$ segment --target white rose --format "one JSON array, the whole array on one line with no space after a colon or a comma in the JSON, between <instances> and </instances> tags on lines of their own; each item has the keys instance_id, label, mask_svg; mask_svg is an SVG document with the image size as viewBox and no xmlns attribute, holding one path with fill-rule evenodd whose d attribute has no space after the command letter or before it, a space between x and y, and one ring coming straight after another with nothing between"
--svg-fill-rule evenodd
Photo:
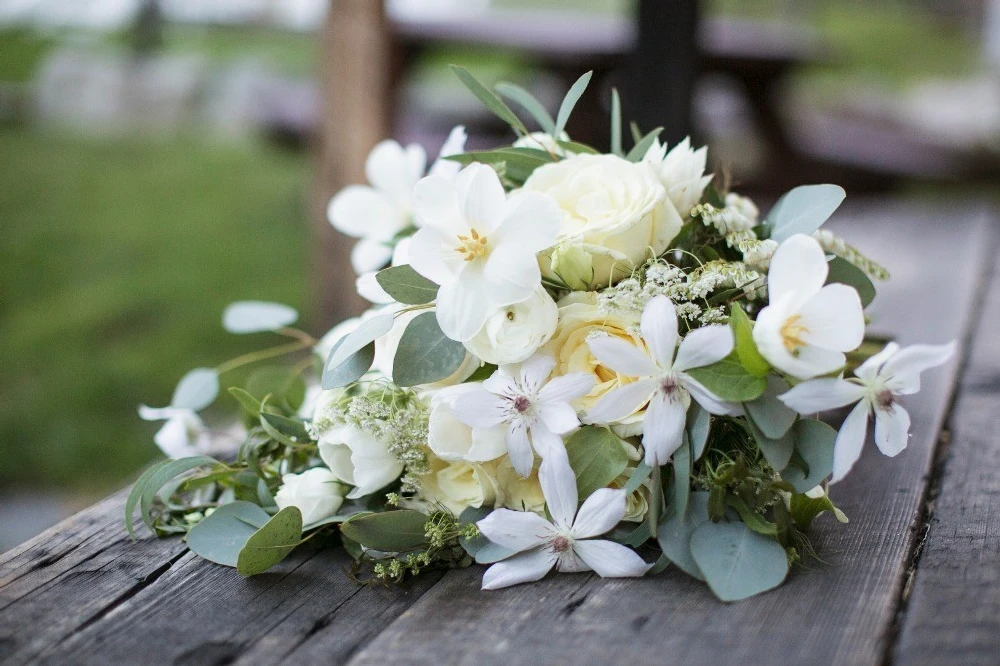
<instances>
[{"instance_id":1,"label":"white rose","mask_svg":"<svg viewBox=\"0 0 1000 666\"><path fill-rule=\"evenodd\" d=\"M430 472L421 477L420 499L442 505L457 516L468 507L495 507L502 498L499 493L495 472L495 463L470 463L462 461L446 461L429 455Z\"/></svg>"},{"instance_id":2,"label":"white rose","mask_svg":"<svg viewBox=\"0 0 1000 666\"><path fill-rule=\"evenodd\" d=\"M327 468L317 467L298 474L285 474L282 478L282 484L275 495L275 501L280 510L290 506L295 506L302 512L303 525L309 525L336 514L343 502L343 489L337 477Z\"/></svg>"},{"instance_id":3,"label":"white rose","mask_svg":"<svg viewBox=\"0 0 1000 666\"><path fill-rule=\"evenodd\" d=\"M697 150L692 150L689 137L684 139L667 153L667 146L655 139L642 160L652 165L676 210L684 217L688 216L692 208L700 202L705 188L712 179L712 175L703 176L707 160L707 149L703 147Z\"/></svg>"},{"instance_id":4,"label":"white rose","mask_svg":"<svg viewBox=\"0 0 1000 666\"><path fill-rule=\"evenodd\" d=\"M537 168L525 183L524 190L544 193L555 199L564 215L556 247L565 244L579 246L593 257L590 289L605 286L631 273L636 266L664 252L680 230L682 221L649 163L635 164L614 155L581 154ZM551 262L551 250L540 255L543 276L554 277Z\"/></svg>"},{"instance_id":5,"label":"white rose","mask_svg":"<svg viewBox=\"0 0 1000 666\"><path fill-rule=\"evenodd\" d=\"M556 328L558 319L558 307L543 287L539 286L533 294L525 301L501 308L489 316L481 330L470 340L464 344L467 349L484 361L495 364L512 364L524 361L550 339Z\"/></svg>"},{"instance_id":6,"label":"white rose","mask_svg":"<svg viewBox=\"0 0 1000 666\"><path fill-rule=\"evenodd\" d=\"M431 400L431 408L429 416L428 445L435 455L446 461L482 462L496 459L507 452L505 440L505 429L501 426L493 428L478 428L474 430L456 417L454 410L454 405L459 396L481 387L480 383L467 383L442 389L434 394Z\"/></svg>"}]
</instances>

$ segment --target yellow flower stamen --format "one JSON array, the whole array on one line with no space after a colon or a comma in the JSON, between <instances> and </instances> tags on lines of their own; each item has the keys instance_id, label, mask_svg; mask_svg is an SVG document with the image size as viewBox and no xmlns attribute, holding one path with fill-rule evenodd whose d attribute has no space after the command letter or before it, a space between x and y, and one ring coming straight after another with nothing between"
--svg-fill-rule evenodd
<instances>
[{"instance_id":1,"label":"yellow flower stamen","mask_svg":"<svg viewBox=\"0 0 1000 666\"><path fill-rule=\"evenodd\" d=\"M802 347L807 343L802 339L802 335L808 332L807 328L798 323L802 316L797 314L788 318L782 326L780 330L780 334L784 345L790 353L794 354Z\"/></svg>"},{"instance_id":2,"label":"yellow flower stamen","mask_svg":"<svg viewBox=\"0 0 1000 666\"><path fill-rule=\"evenodd\" d=\"M485 256L487 252L487 238L484 236L480 236L476 229L472 229L469 235L458 235L458 239L460 244L456 251L463 255L464 261L472 261L479 257Z\"/></svg>"}]
</instances>

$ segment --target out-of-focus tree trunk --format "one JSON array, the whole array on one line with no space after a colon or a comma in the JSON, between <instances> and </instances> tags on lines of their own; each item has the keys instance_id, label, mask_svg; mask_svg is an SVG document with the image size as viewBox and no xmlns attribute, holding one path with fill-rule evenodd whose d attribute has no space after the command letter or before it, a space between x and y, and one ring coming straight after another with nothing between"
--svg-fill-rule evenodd
<instances>
[{"instance_id":1,"label":"out-of-focus tree trunk","mask_svg":"<svg viewBox=\"0 0 1000 666\"><path fill-rule=\"evenodd\" d=\"M319 325L328 326L347 316L359 313L367 304L355 293L354 276L348 257L353 240L334 231L327 219L326 209L331 196L346 185L365 182L364 165L367 154L374 145L389 133L390 37L385 18L384 3L380 0L331 0L327 20L322 32L322 56L319 73L322 89L322 114L320 126L317 174L312 209L313 227L313 271L317 305L316 320Z\"/></svg>"}]
</instances>

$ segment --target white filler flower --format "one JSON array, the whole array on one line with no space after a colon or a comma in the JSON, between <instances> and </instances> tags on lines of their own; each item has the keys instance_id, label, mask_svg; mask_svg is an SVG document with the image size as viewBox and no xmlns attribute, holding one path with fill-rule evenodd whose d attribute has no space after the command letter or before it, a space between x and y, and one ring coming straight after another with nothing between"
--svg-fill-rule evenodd
<instances>
[{"instance_id":1,"label":"white filler flower","mask_svg":"<svg viewBox=\"0 0 1000 666\"><path fill-rule=\"evenodd\" d=\"M642 429L646 463L652 466L663 465L681 444L687 409L692 397L712 414L732 414L735 407L721 401L685 371L720 361L732 351L734 343L730 327L722 325L703 326L688 333L678 347L678 325L675 307L668 297L660 295L651 299L644 309L640 325L641 336L649 348L649 355L619 338L611 336L595 337L588 341L591 351L601 363L626 376L639 377L637 381L623 385L606 393L587 414L587 420L596 423L615 423L639 410L648 403L643 419Z\"/></svg>"},{"instance_id":2,"label":"white filler flower","mask_svg":"<svg viewBox=\"0 0 1000 666\"><path fill-rule=\"evenodd\" d=\"M154 442L168 458L178 459L207 453L211 447L211 437L200 416L193 409L173 407L154 408L141 404L138 411L140 418L146 421L166 421L154 436Z\"/></svg>"},{"instance_id":3,"label":"white filler flower","mask_svg":"<svg viewBox=\"0 0 1000 666\"><path fill-rule=\"evenodd\" d=\"M536 193L524 192L508 200L497 174L491 167L474 163L465 168L452 180L432 175L418 182L413 193L416 214L422 227L413 237L409 247L410 263L415 271L440 285L436 306L437 318L443 332L451 339L464 342L475 336L491 313L501 307L528 299L542 282L536 253L552 245L559 231L561 214L552 198Z\"/></svg>"},{"instance_id":4,"label":"white filler flower","mask_svg":"<svg viewBox=\"0 0 1000 666\"><path fill-rule=\"evenodd\" d=\"M622 520L626 510L625 491L606 488L597 490L589 496L577 512L577 483L565 455L555 455L543 461L539 473L539 478L552 523L535 513L498 509L477 523L479 530L492 542L517 554L491 566L484 575L482 589L496 589L541 579L554 567L563 572L594 571L603 577L642 577L651 567L630 548L612 541L592 539L609 531Z\"/></svg>"},{"instance_id":5,"label":"white filler flower","mask_svg":"<svg viewBox=\"0 0 1000 666\"><path fill-rule=\"evenodd\" d=\"M547 381L556 361L550 356L538 354L518 366L502 366L476 390L463 394L456 399L454 409L457 418L475 429L494 428L502 424L506 427L505 440L511 464L523 478L531 473L534 461L533 449L543 458L553 452L565 451L561 436L577 428L580 424L576 411L569 403L588 393L594 386L594 377L585 373L572 373Z\"/></svg>"},{"instance_id":6,"label":"white filler flower","mask_svg":"<svg viewBox=\"0 0 1000 666\"><path fill-rule=\"evenodd\" d=\"M282 478L282 484L274 496L276 504L280 510L290 506L296 506L301 511L303 524L308 525L335 515L343 502L343 488L338 479L330 470L323 467L316 467L297 474L285 474Z\"/></svg>"},{"instance_id":7,"label":"white filler flower","mask_svg":"<svg viewBox=\"0 0 1000 666\"><path fill-rule=\"evenodd\" d=\"M829 269L825 255L817 240L798 233L782 243L772 257L768 274L769 305L761 310L756 319L752 336L762 355L777 369L799 379L806 379L833 372L844 366L846 360L844 352L857 348L862 342L865 326L862 304L856 290L844 284L825 284Z\"/></svg>"},{"instance_id":8,"label":"white filler flower","mask_svg":"<svg viewBox=\"0 0 1000 666\"><path fill-rule=\"evenodd\" d=\"M867 433L868 422L873 412L875 417L875 442L880 451L887 456L895 456L908 445L910 418L908 413L897 401L898 396L916 393L920 387L920 374L927 369L941 365L951 358L955 350L955 342L942 345L915 345L903 349L891 342L881 351L870 358L855 371L856 378L824 378L803 382L779 397L784 404L800 413L811 413L838 408L857 402L845 421L838 435L835 446L832 483L843 479L860 456Z\"/></svg>"}]
</instances>

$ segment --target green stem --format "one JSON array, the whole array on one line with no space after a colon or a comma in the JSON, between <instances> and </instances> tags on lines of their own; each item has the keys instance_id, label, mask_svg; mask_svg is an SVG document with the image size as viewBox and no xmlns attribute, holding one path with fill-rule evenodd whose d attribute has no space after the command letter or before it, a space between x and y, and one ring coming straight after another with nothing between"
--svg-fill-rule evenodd
<instances>
[{"instance_id":1,"label":"green stem","mask_svg":"<svg viewBox=\"0 0 1000 666\"><path fill-rule=\"evenodd\" d=\"M300 351L306 349L313 345L303 342L297 342L248 353L221 364L215 368L216 372L220 375L243 366L260 361Z\"/></svg>"}]
</instances>

